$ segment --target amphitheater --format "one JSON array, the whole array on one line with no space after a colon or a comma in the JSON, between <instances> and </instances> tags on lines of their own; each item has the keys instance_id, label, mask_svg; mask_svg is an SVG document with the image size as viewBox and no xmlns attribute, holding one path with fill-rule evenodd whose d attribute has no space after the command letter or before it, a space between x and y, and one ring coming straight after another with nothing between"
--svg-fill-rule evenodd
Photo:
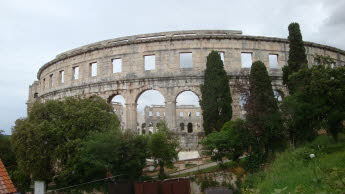
<instances>
[{"instance_id":1,"label":"amphitheater","mask_svg":"<svg viewBox=\"0 0 345 194\"><path fill-rule=\"evenodd\" d=\"M176 117L176 99L179 94L185 91L192 91L201 99L200 85L203 84L203 78L207 55L213 50L220 52L226 70L230 79L229 84L231 89L233 101L233 118L241 117L240 94L234 87L237 81L247 79L252 61L260 60L264 62L272 79L273 89L282 97L287 94L287 90L282 84L282 67L287 64L289 45L288 39L268 37L242 35L242 31L226 30L197 30L193 31L176 31L137 35L106 40L83 46L57 55L55 59L45 64L38 70L37 79L29 88L28 106L37 100L59 99L69 96L76 96L89 97L93 95L99 95L110 103L114 96L119 95L123 96L126 102L125 111L126 129L137 130L137 102L140 95L147 90L158 90L165 98L165 120L170 128L178 132L178 125ZM309 42L304 42L309 64L314 64L313 54L329 55L336 61L336 65L345 65L345 51L332 47ZM192 141L200 135L193 133L188 141Z\"/></svg>"}]
</instances>

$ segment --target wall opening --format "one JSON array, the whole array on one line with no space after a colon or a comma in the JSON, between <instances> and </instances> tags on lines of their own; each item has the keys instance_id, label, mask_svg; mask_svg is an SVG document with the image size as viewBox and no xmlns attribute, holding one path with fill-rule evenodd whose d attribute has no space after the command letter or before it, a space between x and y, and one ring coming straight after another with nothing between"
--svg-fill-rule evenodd
<instances>
[{"instance_id":1,"label":"wall opening","mask_svg":"<svg viewBox=\"0 0 345 194\"><path fill-rule=\"evenodd\" d=\"M117 116L121 124L121 128L124 130L126 126L126 104L125 98L121 95L115 95L109 99L111 105L112 105L114 112Z\"/></svg>"},{"instance_id":2,"label":"wall opening","mask_svg":"<svg viewBox=\"0 0 345 194\"><path fill-rule=\"evenodd\" d=\"M191 123L193 127L194 126L198 123L202 123L201 110L201 108L199 102L199 98L194 92L190 91L182 91L176 98L176 123ZM197 129L197 131L202 130L201 126L200 128Z\"/></svg>"},{"instance_id":3,"label":"wall opening","mask_svg":"<svg viewBox=\"0 0 345 194\"><path fill-rule=\"evenodd\" d=\"M219 55L220 55L221 59L223 61L223 65L224 63L225 52L221 51L218 51Z\"/></svg>"},{"instance_id":4,"label":"wall opening","mask_svg":"<svg viewBox=\"0 0 345 194\"><path fill-rule=\"evenodd\" d=\"M150 123L143 129L140 130L143 131L144 129L146 134L156 132L158 123L165 120L165 118L161 115L164 115L165 109L165 101L164 97L159 91L155 90L148 90L142 93L141 93L137 100L137 122L141 127L142 123Z\"/></svg>"},{"instance_id":5,"label":"wall opening","mask_svg":"<svg viewBox=\"0 0 345 194\"><path fill-rule=\"evenodd\" d=\"M276 54L269 54L269 67L275 69L279 68L278 67L278 55Z\"/></svg>"},{"instance_id":6,"label":"wall opening","mask_svg":"<svg viewBox=\"0 0 345 194\"><path fill-rule=\"evenodd\" d=\"M180 130L183 131L184 131L185 127L184 129L185 126L184 123L180 123Z\"/></svg>"},{"instance_id":7,"label":"wall opening","mask_svg":"<svg viewBox=\"0 0 345 194\"><path fill-rule=\"evenodd\" d=\"M192 68L193 66L193 60L192 53L180 53L180 68Z\"/></svg>"},{"instance_id":8,"label":"wall opening","mask_svg":"<svg viewBox=\"0 0 345 194\"><path fill-rule=\"evenodd\" d=\"M117 58L112 60L112 65L113 73L117 73L122 72L122 60L121 58Z\"/></svg>"},{"instance_id":9,"label":"wall opening","mask_svg":"<svg viewBox=\"0 0 345 194\"><path fill-rule=\"evenodd\" d=\"M53 74L50 74L49 79L49 88L52 88L53 86Z\"/></svg>"},{"instance_id":10,"label":"wall opening","mask_svg":"<svg viewBox=\"0 0 345 194\"><path fill-rule=\"evenodd\" d=\"M274 95L275 99L279 102L283 102L282 101L284 97L283 93L281 91L277 90L273 90Z\"/></svg>"},{"instance_id":11,"label":"wall opening","mask_svg":"<svg viewBox=\"0 0 345 194\"><path fill-rule=\"evenodd\" d=\"M242 68L251 68L252 62L253 64L252 59L252 53L251 53L243 52L245 53L241 53L241 60Z\"/></svg>"},{"instance_id":12,"label":"wall opening","mask_svg":"<svg viewBox=\"0 0 345 194\"><path fill-rule=\"evenodd\" d=\"M45 89L46 81L45 77L43 80L43 84L42 82L43 89Z\"/></svg>"},{"instance_id":13,"label":"wall opening","mask_svg":"<svg viewBox=\"0 0 345 194\"><path fill-rule=\"evenodd\" d=\"M144 62L145 70L154 70L155 68L155 62L156 64L155 59L155 55L146 55L148 56L144 56Z\"/></svg>"},{"instance_id":14,"label":"wall opening","mask_svg":"<svg viewBox=\"0 0 345 194\"><path fill-rule=\"evenodd\" d=\"M95 62L90 64L91 72L91 77L97 76L97 63Z\"/></svg>"},{"instance_id":15,"label":"wall opening","mask_svg":"<svg viewBox=\"0 0 345 194\"><path fill-rule=\"evenodd\" d=\"M64 70L60 71L60 83L64 83L64 71L62 71Z\"/></svg>"},{"instance_id":16,"label":"wall opening","mask_svg":"<svg viewBox=\"0 0 345 194\"><path fill-rule=\"evenodd\" d=\"M80 67L77 66L73 67L73 78L74 80L78 80L79 78L79 68Z\"/></svg>"},{"instance_id":17,"label":"wall opening","mask_svg":"<svg viewBox=\"0 0 345 194\"><path fill-rule=\"evenodd\" d=\"M192 123L188 123L187 127L188 129L188 133L192 133L193 131L193 124Z\"/></svg>"}]
</instances>

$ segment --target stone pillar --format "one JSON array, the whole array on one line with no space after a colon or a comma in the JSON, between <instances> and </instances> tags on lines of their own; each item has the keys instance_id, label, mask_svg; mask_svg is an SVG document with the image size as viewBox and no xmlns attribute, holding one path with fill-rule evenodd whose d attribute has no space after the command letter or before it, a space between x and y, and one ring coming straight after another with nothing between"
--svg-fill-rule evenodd
<instances>
[{"instance_id":1,"label":"stone pillar","mask_svg":"<svg viewBox=\"0 0 345 194\"><path fill-rule=\"evenodd\" d=\"M165 103L165 119L169 128L174 131L176 130L176 101L168 101L166 102Z\"/></svg>"},{"instance_id":2,"label":"stone pillar","mask_svg":"<svg viewBox=\"0 0 345 194\"><path fill-rule=\"evenodd\" d=\"M130 104L126 104L126 129L129 129L133 131L133 132L137 132L137 104L135 103L128 103Z\"/></svg>"}]
</instances>

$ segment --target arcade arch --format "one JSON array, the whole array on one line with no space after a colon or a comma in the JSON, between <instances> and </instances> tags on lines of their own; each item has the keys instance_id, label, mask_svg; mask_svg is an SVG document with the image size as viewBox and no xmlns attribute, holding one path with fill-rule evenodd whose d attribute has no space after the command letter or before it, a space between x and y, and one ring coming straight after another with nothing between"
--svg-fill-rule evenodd
<instances>
[{"instance_id":1,"label":"arcade arch","mask_svg":"<svg viewBox=\"0 0 345 194\"><path fill-rule=\"evenodd\" d=\"M201 132L201 127L200 123L202 123L202 113L200 105L200 99L198 95L193 91L189 90L184 90L186 91L181 91L176 97L176 123L180 123L179 124L178 132L186 132L190 133L197 132ZM193 130L193 126L199 126L195 128L197 130ZM186 131L185 129L185 125L187 129Z\"/></svg>"},{"instance_id":2,"label":"arcade arch","mask_svg":"<svg viewBox=\"0 0 345 194\"><path fill-rule=\"evenodd\" d=\"M139 133L154 133L157 129L157 125L160 121L165 120L165 99L161 92L157 90L151 89L150 90L146 90L140 93L137 98L136 102L137 106L136 110L137 114L137 123L138 127L137 128ZM142 127L144 123L146 127ZM146 124L147 122L148 124L147 126Z\"/></svg>"}]
</instances>

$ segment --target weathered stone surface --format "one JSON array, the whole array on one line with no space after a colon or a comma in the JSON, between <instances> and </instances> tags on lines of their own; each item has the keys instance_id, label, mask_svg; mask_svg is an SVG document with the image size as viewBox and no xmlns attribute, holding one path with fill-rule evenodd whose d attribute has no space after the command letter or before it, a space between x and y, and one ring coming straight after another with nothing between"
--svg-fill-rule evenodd
<instances>
[{"instance_id":1,"label":"weathered stone surface","mask_svg":"<svg viewBox=\"0 0 345 194\"><path fill-rule=\"evenodd\" d=\"M159 91L164 97L166 102L166 120L170 128L174 129L178 126L175 112L176 106L176 98L182 91L192 91L201 98L200 86L203 82L203 72L206 66L206 57L213 50L224 52L224 66L230 78L230 83L233 100L234 119L242 116L239 104L239 94L233 87L237 80L246 80L249 70L241 67L241 52L251 52L253 61L260 60L267 65L272 81L273 88L287 95L287 90L282 84L282 74L281 69L287 62L289 45L286 39L266 37L248 36L242 35L241 31L211 30L199 31L180 31L156 33L125 37L102 41L74 49L60 54L53 60L47 63L40 68L37 75L38 80L30 86L29 92L28 107L36 100L59 99L68 96L77 96L88 97L92 95L98 95L109 101L116 95L122 95L126 101L126 128L137 130L137 99L144 91L152 89ZM309 63L313 63L313 54L329 55L340 65L345 65L345 51L336 48L308 42L305 43ZM179 53L191 52L193 56L193 68L180 68ZM144 68L144 55L155 55L155 69L146 72ZM278 54L278 68L274 69L268 67L268 54ZM122 58L122 72L113 74L112 59ZM97 76L92 77L90 64L97 61ZM79 66L79 79L73 80L73 70L75 66ZM64 83L61 83L61 71L64 71ZM195 139L186 135L186 139Z\"/></svg>"}]
</instances>

